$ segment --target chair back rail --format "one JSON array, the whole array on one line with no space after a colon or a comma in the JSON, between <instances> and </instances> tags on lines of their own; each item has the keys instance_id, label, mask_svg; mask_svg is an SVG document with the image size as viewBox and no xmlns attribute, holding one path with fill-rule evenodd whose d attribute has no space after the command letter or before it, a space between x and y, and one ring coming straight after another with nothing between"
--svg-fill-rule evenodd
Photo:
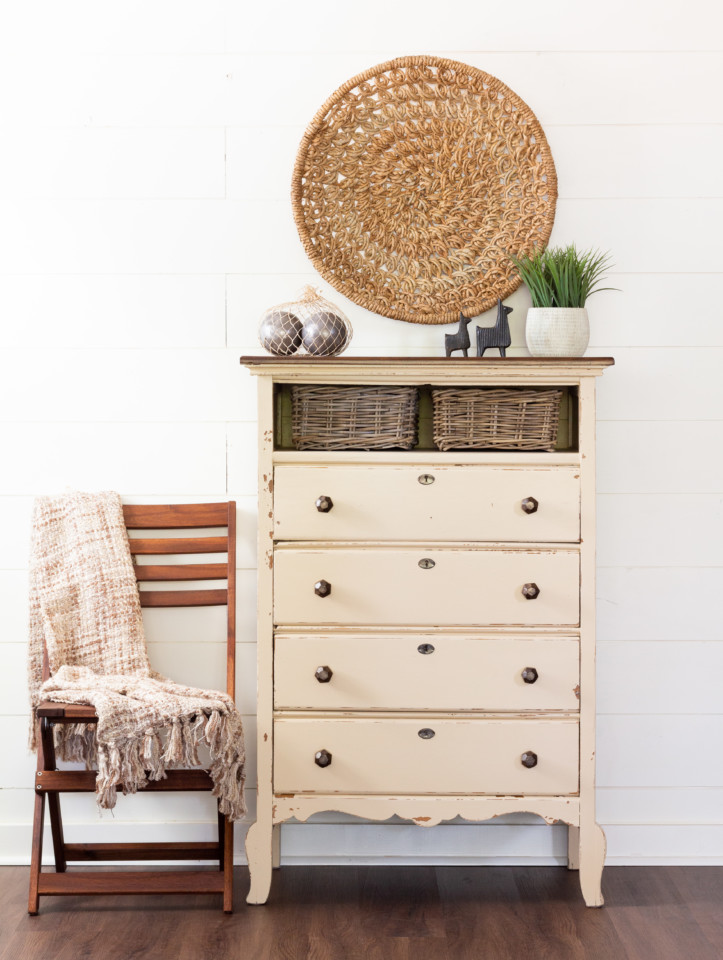
<instances>
[{"instance_id":1,"label":"chair back rail","mask_svg":"<svg viewBox=\"0 0 723 960\"><path fill-rule=\"evenodd\" d=\"M141 536L128 536L137 580L143 583L158 581L174 582L180 584L176 589L142 590L140 596L142 608L227 605L227 694L235 698L235 625L236 603L236 502L151 505L124 505L123 512L128 531L141 531ZM199 563L163 563L137 564L135 557L169 557L203 553L227 554L227 562ZM226 580L226 588L200 589L196 585L182 586L184 581ZM144 531L183 531L186 535L178 537L143 536ZM227 535L207 536L206 530L225 526ZM192 530L205 531L194 536Z\"/></svg>"}]
</instances>

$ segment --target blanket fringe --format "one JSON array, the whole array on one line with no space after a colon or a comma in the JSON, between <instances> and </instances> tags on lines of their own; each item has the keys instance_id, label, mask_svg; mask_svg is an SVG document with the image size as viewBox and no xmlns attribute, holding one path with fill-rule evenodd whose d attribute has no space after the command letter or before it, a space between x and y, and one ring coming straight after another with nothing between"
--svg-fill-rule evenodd
<instances>
[{"instance_id":1,"label":"blanket fringe","mask_svg":"<svg viewBox=\"0 0 723 960\"><path fill-rule=\"evenodd\" d=\"M101 745L97 748L98 762L98 768L96 782L96 796L98 805L105 809L114 809L116 802L117 792L116 788L120 777L120 771L119 764L114 767L112 754L114 748Z\"/></svg>"},{"instance_id":2,"label":"blanket fringe","mask_svg":"<svg viewBox=\"0 0 723 960\"><path fill-rule=\"evenodd\" d=\"M143 759L151 780L157 781L166 778L165 768L162 758L163 747L160 735L151 728L145 731L143 746Z\"/></svg>"},{"instance_id":3,"label":"blanket fringe","mask_svg":"<svg viewBox=\"0 0 723 960\"><path fill-rule=\"evenodd\" d=\"M240 820L247 814L244 797L245 762L243 752L238 748L242 742L240 723L233 723L229 716L214 710L207 715L203 713L173 720L164 727L149 728L137 739L96 744L95 724L55 724L54 741L58 758L67 761L84 762L87 768L97 768L96 791L98 805L105 809L114 809L119 787L124 794L132 794L144 788L150 780L166 779L168 769L179 766L196 767L201 765L198 750L200 743L208 746L211 759L209 772L214 784L212 795L218 799L220 811L232 820ZM165 748L162 737L166 733Z\"/></svg>"},{"instance_id":4,"label":"blanket fringe","mask_svg":"<svg viewBox=\"0 0 723 960\"><path fill-rule=\"evenodd\" d=\"M245 813L245 808L243 791L244 775L244 763L242 758L228 765L221 760L216 761L212 766L209 772L215 783L211 795L219 799L219 811L233 820L241 819Z\"/></svg>"},{"instance_id":5,"label":"blanket fringe","mask_svg":"<svg viewBox=\"0 0 723 960\"><path fill-rule=\"evenodd\" d=\"M97 761L97 757L95 733L95 725L79 723L75 724L55 724L53 728L53 737L56 753L60 758L67 761L84 763L87 769L93 768Z\"/></svg>"},{"instance_id":6,"label":"blanket fringe","mask_svg":"<svg viewBox=\"0 0 723 960\"><path fill-rule=\"evenodd\" d=\"M181 729L181 723L180 719L173 719L171 727L171 732L168 738L165 750L163 754L163 760L166 765L177 765L182 763L184 759L183 752L183 739Z\"/></svg>"}]
</instances>

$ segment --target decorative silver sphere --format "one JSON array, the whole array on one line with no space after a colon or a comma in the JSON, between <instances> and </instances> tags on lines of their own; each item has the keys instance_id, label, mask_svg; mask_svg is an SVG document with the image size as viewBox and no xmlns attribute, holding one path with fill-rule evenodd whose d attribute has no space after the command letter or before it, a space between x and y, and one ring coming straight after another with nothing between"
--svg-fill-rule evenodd
<instances>
[{"instance_id":1,"label":"decorative silver sphere","mask_svg":"<svg viewBox=\"0 0 723 960\"><path fill-rule=\"evenodd\" d=\"M328 309L314 309L304 320L302 332L302 343L307 352L313 356L334 356L340 354L347 346L351 337L351 326L343 316Z\"/></svg>"},{"instance_id":2,"label":"decorative silver sphere","mask_svg":"<svg viewBox=\"0 0 723 960\"><path fill-rule=\"evenodd\" d=\"M259 330L259 339L262 346L270 353L277 356L290 356L297 352L302 342L302 335L303 323L299 316L290 310L278 307L269 309L263 316Z\"/></svg>"}]
</instances>

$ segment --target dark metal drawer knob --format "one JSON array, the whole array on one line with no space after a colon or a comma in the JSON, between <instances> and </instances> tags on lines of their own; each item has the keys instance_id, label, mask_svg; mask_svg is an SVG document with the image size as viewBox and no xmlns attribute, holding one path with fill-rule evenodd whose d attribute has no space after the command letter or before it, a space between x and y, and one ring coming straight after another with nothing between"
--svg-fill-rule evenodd
<instances>
[{"instance_id":1,"label":"dark metal drawer knob","mask_svg":"<svg viewBox=\"0 0 723 960\"><path fill-rule=\"evenodd\" d=\"M435 650L434 644L426 643L422 643L417 647L418 653L426 655L432 654Z\"/></svg>"},{"instance_id":2,"label":"dark metal drawer knob","mask_svg":"<svg viewBox=\"0 0 723 960\"><path fill-rule=\"evenodd\" d=\"M323 768L331 765L332 761L332 754L328 751L323 749L315 753L314 761L318 766Z\"/></svg>"},{"instance_id":3,"label":"dark metal drawer knob","mask_svg":"<svg viewBox=\"0 0 723 960\"><path fill-rule=\"evenodd\" d=\"M316 595L323 598L329 596L331 593L332 588L330 583L323 579L315 583L314 587L314 591Z\"/></svg>"},{"instance_id":4,"label":"dark metal drawer knob","mask_svg":"<svg viewBox=\"0 0 723 960\"><path fill-rule=\"evenodd\" d=\"M540 589L537 584L533 583L525 583L522 588L522 593L525 598L529 600L532 600L538 597L540 593Z\"/></svg>"},{"instance_id":5,"label":"dark metal drawer knob","mask_svg":"<svg viewBox=\"0 0 723 960\"><path fill-rule=\"evenodd\" d=\"M539 502L533 497L527 497L521 501L521 506L523 511L528 514L532 514L536 512L539 506Z\"/></svg>"},{"instance_id":6,"label":"dark metal drawer knob","mask_svg":"<svg viewBox=\"0 0 723 960\"><path fill-rule=\"evenodd\" d=\"M418 731L418 736L423 739L432 739L435 735L435 731L430 728L423 728Z\"/></svg>"},{"instance_id":7,"label":"dark metal drawer knob","mask_svg":"<svg viewBox=\"0 0 723 960\"><path fill-rule=\"evenodd\" d=\"M431 569L435 567L435 561L430 558L423 558L418 561L418 566L422 569L426 570Z\"/></svg>"},{"instance_id":8,"label":"dark metal drawer knob","mask_svg":"<svg viewBox=\"0 0 723 960\"><path fill-rule=\"evenodd\" d=\"M316 508L318 512L322 513L326 513L330 512L333 507L333 502L331 498L327 496L323 495L318 498L315 503Z\"/></svg>"},{"instance_id":9,"label":"dark metal drawer knob","mask_svg":"<svg viewBox=\"0 0 723 960\"><path fill-rule=\"evenodd\" d=\"M537 754L531 751L527 751L521 755L521 764L527 768L532 768L536 766L538 762L538 758Z\"/></svg>"},{"instance_id":10,"label":"dark metal drawer knob","mask_svg":"<svg viewBox=\"0 0 723 960\"><path fill-rule=\"evenodd\" d=\"M319 683L328 683L331 679L333 675L333 672L331 668L327 666L318 666L315 671L315 677Z\"/></svg>"},{"instance_id":11,"label":"dark metal drawer knob","mask_svg":"<svg viewBox=\"0 0 723 960\"><path fill-rule=\"evenodd\" d=\"M528 684L534 684L537 680L539 675L537 670L533 667L527 667L522 670L521 675L524 682Z\"/></svg>"}]
</instances>

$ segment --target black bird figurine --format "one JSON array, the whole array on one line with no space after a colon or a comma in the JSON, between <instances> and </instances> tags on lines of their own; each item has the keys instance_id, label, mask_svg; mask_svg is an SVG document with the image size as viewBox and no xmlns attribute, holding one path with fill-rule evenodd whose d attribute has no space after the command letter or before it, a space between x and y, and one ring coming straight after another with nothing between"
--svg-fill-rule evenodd
<instances>
[{"instance_id":1,"label":"black bird figurine","mask_svg":"<svg viewBox=\"0 0 723 960\"><path fill-rule=\"evenodd\" d=\"M468 350L470 346L470 338L468 328L471 318L467 318L460 312L459 326L457 332L453 334L445 334L445 345L446 357L450 357L452 352L458 350L462 350L464 356L468 357Z\"/></svg>"},{"instance_id":2,"label":"black bird figurine","mask_svg":"<svg viewBox=\"0 0 723 960\"><path fill-rule=\"evenodd\" d=\"M477 351L478 357L483 357L487 348L499 348L500 356L506 357L506 348L511 345L511 335L507 317L514 309L503 305L501 299L498 298L497 320L494 327L476 327Z\"/></svg>"}]
</instances>

